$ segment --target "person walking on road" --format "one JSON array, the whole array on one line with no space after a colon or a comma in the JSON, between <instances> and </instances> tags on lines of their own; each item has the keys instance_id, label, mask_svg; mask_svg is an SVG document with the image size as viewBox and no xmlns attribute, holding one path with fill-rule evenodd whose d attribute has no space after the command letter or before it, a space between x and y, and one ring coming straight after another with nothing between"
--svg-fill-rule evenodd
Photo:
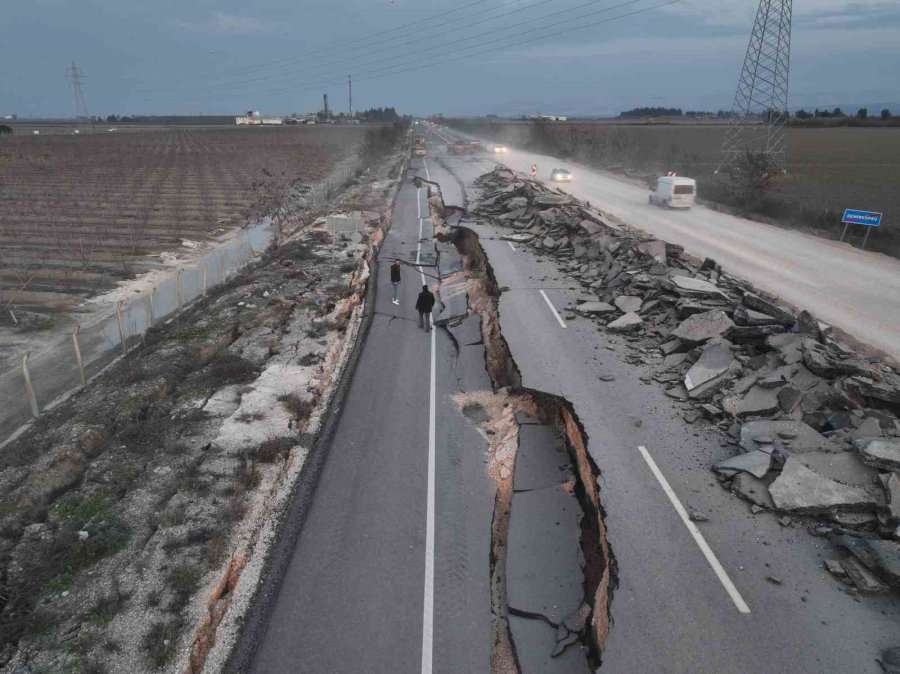
<instances>
[{"instance_id":1,"label":"person walking on road","mask_svg":"<svg viewBox=\"0 0 900 674\"><path fill-rule=\"evenodd\" d=\"M399 306L399 300L398 296L401 280L401 266L399 260L395 260L390 267L390 277L393 288L392 295L392 303Z\"/></svg>"},{"instance_id":2,"label":"person walking on road","mask_svg":"<svg viewBox=\"0 0 900 674\"><path fill-rule=\"evenodd\" d=\"M425 329L427 333L430 332L431 323L430 322L431 313L435 303L435 297L429 290L426 283L418 296L416 304L416 308L419 314L420 323L420 327Z\"/></svg>"}]
</instances>

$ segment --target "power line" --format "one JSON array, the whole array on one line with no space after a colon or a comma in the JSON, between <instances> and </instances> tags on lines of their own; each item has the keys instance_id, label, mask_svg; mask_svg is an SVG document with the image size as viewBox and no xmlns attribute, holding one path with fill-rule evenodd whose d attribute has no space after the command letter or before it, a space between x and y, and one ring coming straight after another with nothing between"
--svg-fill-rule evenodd
<instances>
[{"instance_id":1,"label":"power line","mask_svg":"<svg viewBox=\"0 0 900 674\"><path fill-rule=\"evenodd\" d=\"M477 5L483 4L490 0L475 0L459 7L420 19L392 28L377 32L367 36L359 37L342 42L331 44L322 48L309 49L290 57L262 62L233 69L225 75L231 75L249 73L261 70L268 70L274 67L286 67L304 61L308 55L319 55L342 49L347 46L366 43L376 38L403 30L425 23L430 23L437 19L456 13ZM207 76L211 78L217 78L217 74ZM203 74L195 77L204 78Z\"/></svg>"},{"instance_id":2,"label":"power line","mask_svg":"<svg viewBox=\"0 0 900 674\"><path fill-rule=\"evenodd\" d=\"M376 71L368 77L358 77L357 82L373 80L462 60L507 49L513 46L523 46L521 42L516 45L504 44L464 53L448 58L441 57L419 62L409 67ZM683 0L668 0L656 4L620 14L606 19L582 24L553 32L539 35L534 39L525 42L525 44L595 27L678 3ZM317 88L322 85L341 83L344 80L327 80L329 81L309 82L306 86L299 88L295 86L264 91L255 91L252 95L265 95L289 92L302 93ZM500 41L505 41L544 30L547 26L503 37ZM601 11L605 12L635 4L641 0L630 0ZM247 95L247 91L233 95L219 95L224 99L242 98ZM572 19L555 24L568 23Z\"/></svg>"},{"instance_id":3,"label":"power line","mask_svg":"<svg viewBox=\"0 0 900 674\"><path fill-rule=\"evenodd\" d=\"M517 38L541 32L551 28L587 18L646 1L647 0L627 0L618 4L584 13L531 29L504 36L465 47L467 49L485 44ZM305 85L315 86L335 83L329 74L328 78L312 82L306 80L283 80L283 87L265 90L241 88L243 93L264 94L283 93L296 90L295 87ZM531 19L509 25L499 30L504 32L555 16L600 3L608 2L610 0L589 0L589 1L565 10L559 10ZM433 48L446 49L488 36L496 36L497 30L490 30L431 46ZM422 53L423 49L415 49L380 59L368 60L366 65L400 60L405 61ZM360 70L356 70L356 75L366 75L398 64ZM212 93L218 91L227 92L231 87L223 87L219 89L208 90Z\"/></svg>"}]
</instances>

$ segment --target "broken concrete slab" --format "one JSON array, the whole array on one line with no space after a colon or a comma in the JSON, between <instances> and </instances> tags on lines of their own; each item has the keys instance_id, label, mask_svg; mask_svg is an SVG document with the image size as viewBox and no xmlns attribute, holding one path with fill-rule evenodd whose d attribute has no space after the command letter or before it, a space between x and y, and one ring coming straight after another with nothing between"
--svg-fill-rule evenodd
<instances>
[{"instance_id":1,"label":"broken concrete slab","mask_svg":"<svg viewBox=\"0 0 900 674\"><path fill-rule=\"evenodd\" d=\"M642 298L634 296L619 295L621 296L616 297L614 301L615 306L623 313L635 313L639 311L643 303Z\"/></svg>"},{"instance_id":2,"label":"broken concrete slab","mask_svg":"<svg viewBox=\"0 0 900 674\"><path fill-rule=\"evenodd\" d=\"M680 275L670 276L668 283L680 294L692 296L719 296L727 298L720 288L714 284L704 280Z\"/></svg>"},{"instance_id":3,"label":"broken concrete slab","mask_svg":"<svg viewBox=\"0 0 900 674\"><path fill-rule=\"evenodd\" d=\"M766 314L742 307L737 307L734 311L734 322L740 326L757 326L777 324L778 322L776 319Z\"/></svg>"},{"instance_id":4,"label":"broken concrete slab","mask_svg":"<svg viewBox=\"0 0 900 674\"><path fill-rule=\"evenodd\" d=\"M885 474L879 475L879 480L883 487L885 498L885 504L884 509L888 515L889 521L895 524L900 524L900 474L893 472Z\"/></svg>"},{"instance_id":5,"label":"broken concrete slab","mask_svg":"<svg viewBox=\"0 0 900 674\"><path fill-rule=\"evenodd\" d=\"M672 331L671 336L691 344L698 344L719 336L734 326L731 320L724 311L717 310L693 315L684 320L676 329Z\"/></svg>"},{"instance_id":6,"label":"broken concrete slab","mask_svg":"<svg viewBox=\"0 0 900 674\"><path fill-rule=\"evenodd\" d=\"M731 491L758 506L769 509L774 509L775 507L767 486L763 481L746 472L739 472L731 482L730 487Z\"/></svg>"},{"instance_id":7,"label":"broken concrete slab","mask_svg":"<svg viewBox=\"0 0 900 674\"><path fill-rule=\"evenodd\" d=\"M763 416L772 414L780 408L779 397L780 389L776 388L770 388L755 384L737 404L735 409L735 413L737 417L759 416Z\"/></svg>"},{"instance_id":8,"label":"broken concrete slab","mask_svg":"<svg viewBox=\"0 0 900 674\"><path fill-rule=\"evenodd\" d=\"M535 234L521 233L515 233L511 234L505 234L501 236L502 241L503 240L521 243L527 243L535 238Z\"/></svg>"},{"instance_id":9,"label":"broken concrete slab","mask_svg":"<svg viewBox=\"0 0 900 674\"><path fill-rule=\"evenodd\" d=\"M777 397L779 405L784 412L789 413L799 404L803 396L802 392L792 386L783 386L778 392Z\"/></svg>"},{"instance_id":10,"label":"broken concrete slab","mask_svg":"<svg viewBox=\"0 0 900 674\"><path fill-rule=\"evenodd\" d=\"M900 439L872 438L855 440L854 445L859 452L861 460L868 465L885 470L900 471Z\"/></svg>"},{"instance_id":11,"label":"broken concrete slab","mask_svg":"<svg viewBox=\"0 0 900 674\"><path fill-rule=\"evenodd\" d=\"M869 490L873 489L875 480L878 475L878 470L865 465L857 456L849 452L832 453L828 452L809 452L795 455L795 458L812 471L824 477L846 484Z\"/></svg>"},{"instance_id":12,"label":"broken concrete slab","mask_svg":"<svg viewBox=\"0 0 900 674\"><path fill-rule=\"evenodd\" d=\"M763 478L770 469L772 458L770 454L759 450L753 450L753 451L741 454L719 462L714 467L715 471L728 474L740 472L742 471L750 474L757 478Z\"/></svg>"},{"instance_id":13,"label":"broken concrete slab","mask_svg":"<svg viewBox=\"0 0 900 674\"><path fill-rule=\"evenodd\" d=\"M794 420L757 420L744 423L740 430L740 444L747 451L760 448L767 445L779 445L788 449L792 453L803 453L816 451L833 452L840 452L840 448L827 438L803 422Z\"/></svg>"},{"instance_id":14,"label":"broken concrete slab","mask_svg":"<svg viewBox=\"0 0 900 674\"><path fill-rule=\"evenodd\" d=\"M717 377L726 372L736 363L727 342L710 344L705 347L700 357L688 371L684 379L685 388L690 392L697 387Z\"/></svg>"},{"instance_id":15,"label":"broken concrete slab","mask_svg":"<svg viewBox=\"0 0 900 674\"><path fill-rule=\"evenodd\" d=\"M653 240L640 243L637 247L638 251L652 258L660 264L666 265L667 259L667 252L665 242L657 240Z\"/></svg>"},{"instance_id":16,"label":"broken concrete slab","mask_svg":"<svg viewBox=\"0 0 900 674\"><path fill-rule=\"evenodd\" d=\"M813 472L794 457L789 457L786 461L781 473L768 488L773 501L778 509L792 512L811 513L827 513L833 510L868 510L875 507L875 499L871 494L859 488L842 484Z\"/></svg>"},{"instance_id":17,"label":"broken concrete slab","mask_svg":"<svg viewBox=\"0 0 900 674\"><path fill-rule=\"evenodd\" d=\"M880 539L872 539L846 535L841 535L836 540L837 544L846 549L857 559L892 585L900 587L900 542Z\"/></svg>"},{"instance_id":18,"label":"broken concrete slab","mask_svg":"<svg viewBox=\"0 0 900 674\"><path fill-rule=\"evenodd\" d=\"M575 312L585 315L604 315L616 312L616 308L606 302L596 301L588 301L577 305L575 308Z\"/></svg>"},{"instance_id":19,"label":"broken concrete slab","mask_svg":"<svg viewBox=\"0 0 900 674\"><path fill-rule=\"evenodd\" d=\"M855 558L851 557L840 561L842 567L851 582L861 593L870 594L885 592L889 589L887 585L882 582Z\"/></svg>"},{"instance_id":20,"label":"broken concrete slab","mask_svg":"<svg viewBox=\"0 0 900 674\"><path fill-rule=\"evenodd\" d=\"M870 377L862 376L856 376L850 377L847 381L847 386L864 397L895 404L900 403L900 377L894 374L885 374L879 382Z\"/></svg>"},{"instance_id":21,"label":"broken concrete slab","mask_svg":"<svg viewBox=\"0 0 900 674\"><path fill-rule=\"evenodd\" d=\"M805 336L794 333L783 333L768 336L765 341L766 345L778 352L784 363L788 365L798 363L802 361L803 355L802 343Z\"/></svg>"},{"instance_id":22,"label":"broken concrete slab","mask_svg":"<svg viewBox=\"0 0 900 674\"><path fill-rule=\"evenodd\" d=\"M851 432L851 440L855 441L863 439L878 438L883 436L879 420L873 417L866 417L860 424L860 425Z\"/></svg>"},{"instance_id":23,"label":"broken concrete slab","mask_svg":"<svg viewBox=\"0 0 900 674\"><path fill-rule=\"evenodd\" d=\"M752 293L746 293L742 299L743 304L747 307L770 316L774 318L784 325L789 327L795 323L795 318L792 312L785 308L768 301Z\"/></svg>"},{"instance_id":24,"label":"broken concrete slab","mask_svg":"<svg viewBox=\"0 0 900 674\"><path fill-rule=\"evenodd\" d=\"M628 332L636 330L641 326L643 322L640 316L636 313L630 312L611 322L606 327L611 332Z\"/></svg>"}]
</instances>

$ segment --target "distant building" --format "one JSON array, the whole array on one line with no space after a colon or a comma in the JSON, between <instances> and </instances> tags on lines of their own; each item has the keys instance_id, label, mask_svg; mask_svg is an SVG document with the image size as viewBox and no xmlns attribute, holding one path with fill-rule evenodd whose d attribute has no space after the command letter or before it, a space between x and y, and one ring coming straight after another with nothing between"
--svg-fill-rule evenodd
<instances>
[{"instance_id":1,"label":"distant building","mask_svg":"<svg viewBox=\"0 0 900 674\"><path fill-rule=\"evenodd\" d=\"M539 113L534 113L529 117L533 120L556 121L566 121L568 117L559 115L551 115Z\"/></svg>"},{"instance_id":2,"label":"distant building","mask_svg":"<svg viewBox=\"0 0 900 674\"><path fill-rule=\"evenodd\" d=\"M258 112L253 115L236 116L234 119L236 125L281 125L285 122L282 118L276 117L261 117Z\"/></svg>"}]
</instances>

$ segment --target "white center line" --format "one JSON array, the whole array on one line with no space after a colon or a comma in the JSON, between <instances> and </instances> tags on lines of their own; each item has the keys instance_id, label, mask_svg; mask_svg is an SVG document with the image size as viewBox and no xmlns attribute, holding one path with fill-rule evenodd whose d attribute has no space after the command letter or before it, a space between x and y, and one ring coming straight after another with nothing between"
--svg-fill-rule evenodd
<instances>
[{"instance_id":1,"label":"white center line","mask_svg":"<svg viewBox=\"0 0 900 674\"><path fill-rule=\"evenodd\" d=\"M434 576L435 500L436 393L436 332L431 322L431 315L426 318L431 326L430 344L429 432L428 449L427 488L426 521L425 560L421 670L422 674L431 674L433 665ZM417 200L419 216L419 238L416 257L416 265L420 263L423 221L421 214L421 187L417 192ZM423 286L427 282L421 265L419 269Z\"/></svg>"},{"instance_id":2,"label":"white center line","mask_svg":"<svg viewBox=\"0 0 900 674\"><path fill-rule=\"evenodd\" d=\"M567 328L567 326L555 308L547 295L544 290L538 290L547 304L556 320L563 329Z\"/></svg>"},{"instance_id":3,"label":"white center line","mask_svg":"<svg viewBox=\"0 0 900 674\"><path fill-rule=\"evenodd\" d=\"M508 241L507 242L510 248L514 251L516 251L516 249L512 242Z\"/></svg>"},{"instance_id":4,"label":"white center line","mask_svg":"<svg viewBox=\"0 0 900 674\"><path fill-rule=\"evenodd\" d=\"M690 520L688 515L675 493L660 470L652 457L644 446L639 446L638 449L671 502L678 515L689 531L709 564L737 608L739 612L750 614L750 609L731 580L695 524Z\"/></svg>"}]
</instances>

